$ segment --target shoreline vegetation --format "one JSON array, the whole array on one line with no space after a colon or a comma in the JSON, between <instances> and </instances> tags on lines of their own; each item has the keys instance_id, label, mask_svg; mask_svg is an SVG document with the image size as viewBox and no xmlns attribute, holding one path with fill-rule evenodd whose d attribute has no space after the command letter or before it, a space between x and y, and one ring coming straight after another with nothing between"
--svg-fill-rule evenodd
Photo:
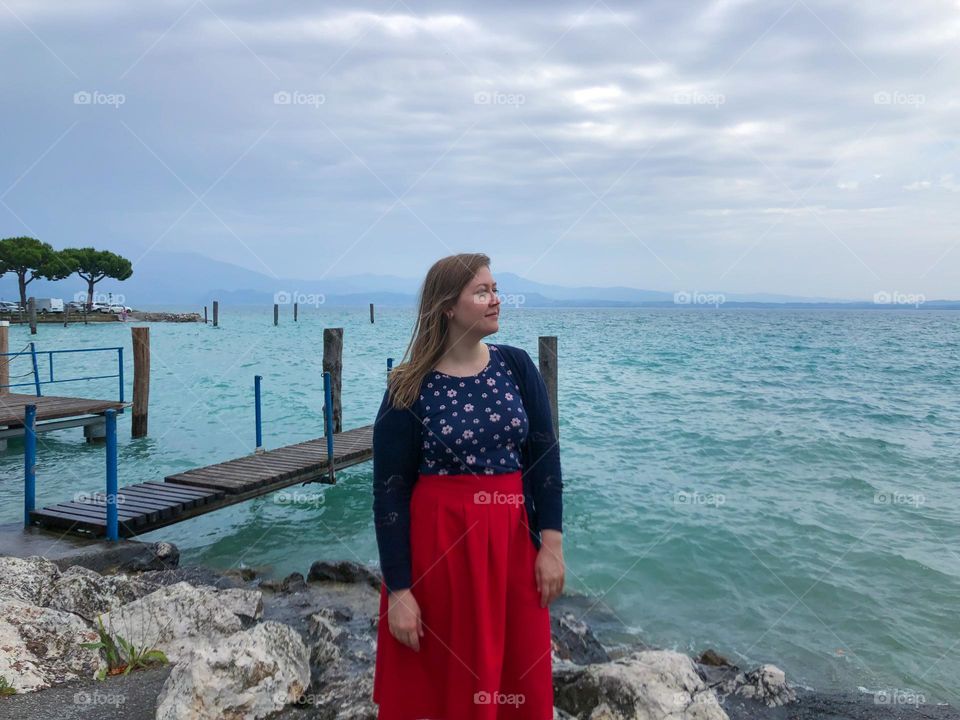
<instances>
[{"instance_id":1,"label":"shoreline vegetation","mask_svg":"<svg viewBox=\"0 0 960 720\"><path fill-rule=\"evenodd\" d=\"M314 562L307 572L272 580L247 567L223 572L203 566L180 566L177 547L161 542L148 545L134 542L125 557L99 551L52 561L39 556L0 556L0 687L0 717L89 717L90 704L100 704L111 718L203 719L207 717L376 719L372 688L380 579L376 570L351 562ZM551 604L556 720L626 720L631 718L709 720L848 718L882 719L959 718L951 706L925 704L904 694L824 693L793 685L775 664L740 669L710 648L696 657L646 646L640 639L604 636L601 605L593 625L594 598L564 595Z\"/></svg>"}]
</instances>

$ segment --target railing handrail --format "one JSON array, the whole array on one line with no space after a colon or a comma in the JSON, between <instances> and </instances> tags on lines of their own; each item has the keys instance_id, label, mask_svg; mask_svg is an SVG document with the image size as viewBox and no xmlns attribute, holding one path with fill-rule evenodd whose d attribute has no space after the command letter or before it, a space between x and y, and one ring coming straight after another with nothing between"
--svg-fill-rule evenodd
<instances>
[{"instance_id":1,"label":"railing handrail","mask_svg":"<svg viewBox=\"0 0 960 720\"><path fill-rule=\"evenodd\" d=\"M0 384L0 389L28 386L35 387L37 396L41 395L40 389L41 385L115 378L119 378L119 402L124 402L123 346L112 346L89 348L59 349L49 350L36 350L35 345L31 342L28 347L18 352L12 352L0 353L0 357L8 357L12 358L24 355L31 357L33 361L33 371L34 379L30 382ZM118 372L106 375L84 376L58 379L54 379L53 364L53 355L58 354L85 352L100 352L103 351L115 351L117 354ZM36 360L39 355L49 355L49 379L41 380ZM10 360L6 362L9 368Z\"/></svg>"}]
</instances>

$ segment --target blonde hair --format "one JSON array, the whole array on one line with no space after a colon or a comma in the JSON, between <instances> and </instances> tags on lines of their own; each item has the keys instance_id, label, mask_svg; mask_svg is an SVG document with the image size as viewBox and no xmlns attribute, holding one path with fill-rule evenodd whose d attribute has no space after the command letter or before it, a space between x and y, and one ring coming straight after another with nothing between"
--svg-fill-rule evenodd
<instances>
[{"instance_id":1,"label":"blonde hair","mask_svg":"<svg viewBox=\"0 0 960 720\"><path fill-rule=\"evenodd\" d=\"M388 379L388 388L391 403L398 408L409 408L417 398L423 379L435 366L444 354L449 326L449 320L445 313L457 302L463 289L474 277L480 269L490 265L490 258L482 253L461 253L442 258L434 263L427 273L420 291L418 314L411 340L401 362L390 371Z\"/></svg>"}]
</instances>

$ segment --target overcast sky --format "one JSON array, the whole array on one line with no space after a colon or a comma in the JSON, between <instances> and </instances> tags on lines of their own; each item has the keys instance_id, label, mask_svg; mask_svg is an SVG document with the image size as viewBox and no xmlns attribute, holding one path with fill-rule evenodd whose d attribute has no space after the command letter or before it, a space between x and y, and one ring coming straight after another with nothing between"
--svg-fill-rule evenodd
<instances>
[{"instance_id":1,"label":"overcast sky","mask_svg":"<svg viewBox=\"0 0 960 720\"><path fill-rule=\"evenodd\" d=\"M31 234L59 247L91 244L124 253L135 262L158 249L189 250L278 277L314 279L365 272L418 276L437 258L457 251L484 251L494 266L541 282L856 297L891 291L960 298L960 2L934 0L837 2L772 0L417 3L408 1L335 3L184 1L171 2L0 0L0 88L3 100L0 177L0 236Z\"/></svg>"}]
</instances>

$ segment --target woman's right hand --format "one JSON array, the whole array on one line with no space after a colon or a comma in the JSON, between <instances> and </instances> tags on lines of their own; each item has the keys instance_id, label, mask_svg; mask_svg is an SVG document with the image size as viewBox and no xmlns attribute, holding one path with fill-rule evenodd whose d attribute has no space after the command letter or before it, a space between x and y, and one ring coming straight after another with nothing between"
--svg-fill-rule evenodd
<instances>
[{"instance_id":1,"label":"woman's right hand","mask_svg":"<svg viewBox=\"0 0 960 720\"><path fill-rule=\"evenodd\" d=\"M419 638L424 635L421 619L420 608L409 587L388 593L388 623L390 632L398 641L414 650L419 652Z\"/></svg>"}]
</instances>

